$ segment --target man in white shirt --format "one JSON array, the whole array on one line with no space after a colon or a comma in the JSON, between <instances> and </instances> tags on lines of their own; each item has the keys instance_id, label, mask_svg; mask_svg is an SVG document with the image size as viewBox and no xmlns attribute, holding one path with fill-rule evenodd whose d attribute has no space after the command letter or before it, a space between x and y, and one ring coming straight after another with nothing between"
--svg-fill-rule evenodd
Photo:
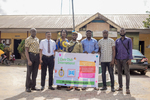
<instances>
[{"instance_id":1,"label":"man in white shirt","mask_svg":"<svg viewBox=\"0 0 150 100\"><path fill-rule=\"evenodd\" d=\"M100 49L101 59L102 76L103 84L103 88L100 90L107 90L106 79L106 67L108 67L109 75L110 73L111 85L111 91L114 92L115 92L114 85L114 76L113 69L114 65L115 53L115 43L113 39L109 38L108 37L108 32L109 31L105 30L103 32L103 38L100 40L99 40L98 44Z\"/></svg>"},{"instance_id":2,"label":"man in white shirt","mask_svg":"<svg viewBox=\"0 0 150 100\"><path fill-rule=\"evenodd\" d=\"M53 76L54 60L54 52L56 48L56 44L54 40L51 39L51 34L50 32L46 32L46 39L41 40L40 45L40 63L42 64L41 69L41 90L44 90L45 84L45 79L47 70L47 66L48 66L49 78L49 82L48 86L49 84L49 89L54 90L56 90L52 87L53 81Z\"/></svg>"}]
</instances>

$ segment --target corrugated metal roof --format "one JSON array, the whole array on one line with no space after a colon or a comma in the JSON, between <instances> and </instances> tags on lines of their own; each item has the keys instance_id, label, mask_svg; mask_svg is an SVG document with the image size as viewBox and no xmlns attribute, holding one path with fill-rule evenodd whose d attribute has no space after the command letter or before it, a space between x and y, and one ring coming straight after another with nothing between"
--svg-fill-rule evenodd
<instances>
[{"instance_id":1,"label":"corrugated metal roof","mask_svg":"<svg viewBox=\"0 0 150 100\"><path fill-rule=\"evenodd\" d=\"M143 27L144 29L143 24L144 26L143 21L147 20L145 19L150 17L149 16L148 14L105 14L103 15L112 21L120 26L125 28L128 29L143 29Z\"/></svg>"},{"instance_id":2,"label":"corrugated metal roof","mask_svg":"<svg viewBox=\"0 0 150 100\"><path fill-rule=\"evenodd\" d=\"M72 16L70 15L25 15L27 16L19 15L4 15L0 16L0 28L29 28L33 27L38 28L72 28L73 25L72 20ZM76 15L75 18L75 25L77 25L85 20L91 16L92 15Z\"/></svg>"},{"instance_id":3,"label":"corrugated metal roof","mask_svg":"<svg viewBox=\"0 0 150 100\"><path fill-rule=\"evenodd\" d=\"M33 27L38 28L72 28L73 24L72 23L72 15L0 15L0 28L29 28ZM147 14L102 14L106 17L121 27L123 27L127 29L139 29L143 28L143 24L142 22L147 19L149 15ZM94 15L75 15L75 26L79 25L80 24L92 16Z\"/></svg>"}]
</instances>

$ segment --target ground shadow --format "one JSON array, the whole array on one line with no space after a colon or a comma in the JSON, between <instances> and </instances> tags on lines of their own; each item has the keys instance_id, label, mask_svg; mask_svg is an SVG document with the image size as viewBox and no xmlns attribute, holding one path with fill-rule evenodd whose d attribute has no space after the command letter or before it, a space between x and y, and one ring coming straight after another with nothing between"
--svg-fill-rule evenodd
<instances>
[{"instance_id":1,"label":"ground shadow","mask_svg":"<svg viewBox=\"0 0 150 100\"><path fill-rule=\"evenodd\" d=\"M93 99L93 98L103 100L114 100L119 99L117 100L124 99L137 100L133 97L131 96L133 95L125 95L121 92L112 92L100 91L100 90L98 91L93 89L92 91L74 91L76 90L70 91L66 91L65 89L61 90L47 90L49 89L42 91L30 92L32 93L23 92L15 96L5 99L6 100L16 100L25 98L27 100L32 100L36 98L43 100L44 98L44 100L47 99L64 99L62 100L71 99L78 99L80 100Z\"/></svg>"}]
</instances>

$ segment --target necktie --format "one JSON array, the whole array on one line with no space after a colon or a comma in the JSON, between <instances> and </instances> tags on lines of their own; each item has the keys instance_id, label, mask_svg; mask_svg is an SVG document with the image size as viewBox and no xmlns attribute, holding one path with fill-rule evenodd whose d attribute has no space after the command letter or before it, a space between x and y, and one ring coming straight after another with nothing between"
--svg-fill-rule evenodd
<instances>
[{"instance_id":1,"label":"necktie","mask_svg":"<svg viewBox=\"0 0 150 100\"><path fill-rule=\"evenodd\" d=\"M50 43L48 39L48 53L50 53Z\"/></svg>"}]
</instances>

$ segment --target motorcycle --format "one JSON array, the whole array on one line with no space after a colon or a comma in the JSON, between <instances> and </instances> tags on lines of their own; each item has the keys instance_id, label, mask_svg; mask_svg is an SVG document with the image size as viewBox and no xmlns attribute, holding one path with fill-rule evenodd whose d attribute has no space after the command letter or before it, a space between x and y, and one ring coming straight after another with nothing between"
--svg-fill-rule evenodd
<instances>
[{"instance_id":1,"label":"motorcycle","mask_svg":"<svg viewBox=\"0 0 150 100\"><path fill-rule=\"evenodd\" d=\"M0 63L4 64L8 66L10 66L10 62L11 61L7 60L7 58L6 54L2 54L0 58Z\"/></svg>"}]
</instances>

